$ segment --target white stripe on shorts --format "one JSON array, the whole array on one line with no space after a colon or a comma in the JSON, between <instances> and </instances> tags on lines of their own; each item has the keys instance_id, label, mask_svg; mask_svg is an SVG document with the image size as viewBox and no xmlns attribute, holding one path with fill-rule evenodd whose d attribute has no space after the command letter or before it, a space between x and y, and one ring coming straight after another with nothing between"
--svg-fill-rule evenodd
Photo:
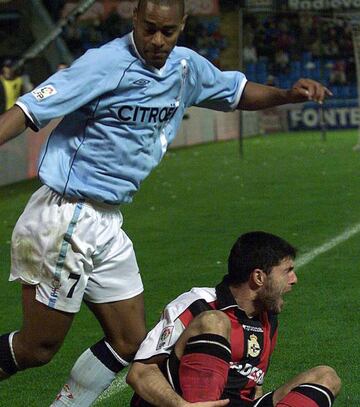
<instances>
[{"instance_id":1,"label":"white stripe on shorts","mask_svg":"<svg viewBox=\"0 0 360 407\"><path fill-rule=\"evenodd\" d=\"M72 218L70 222L67 230L64 236L58 259L56 264L54 280L54 287L52 291L49 299L48 306L55 309L56 302L58 297L58 290L60 286L61 274L64 264L69 244L77 222L79 218L83 205L83 201L79 201L76 205Z\"/></svg>"}]
</instances>

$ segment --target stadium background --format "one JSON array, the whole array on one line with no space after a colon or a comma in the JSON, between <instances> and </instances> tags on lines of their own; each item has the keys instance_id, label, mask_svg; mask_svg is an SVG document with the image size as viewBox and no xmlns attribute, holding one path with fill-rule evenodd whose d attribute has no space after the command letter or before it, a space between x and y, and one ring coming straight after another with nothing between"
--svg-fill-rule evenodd
<instances>
[{"instance_id":1,"label":"stadium background","mask_svg":"<svg viewBox=\"0 0 360 407\"><path fill-rule=\"evenodd\" d=\"M274 357L266 388L277 386L290 376L313 365L327 363L337 368L345 387L336 405L347 407L360 407L360 386L355 378L360 364L359 315L360 304L358 283L360 214L358 202L358 182L359 156L352 148L357 144L360 119L353 43L348 23L332 19L335 13L351 10L356 15L357 1L289 1L273 2L265 0L242 2L207 0L192 0L190 4L191 19L181 43L194 48L223 69L243 69L250 80L287 87L298 77L309 76L328 84L335 96L324 105L324 112L309 102L302 106L271 109L263 113L223 114L194 108L190 110L172 150L143 186L132 205L123 207L126 221L125 228L134 241L146 288L147 315L149 326L155 322L164 304L176 295L194 285L214 285L225 270L228 249L238 234L248 230L259 229L271 231L287 238L300 249L299 270L300 281L284 313L278 351ZM48 34L54 33L81 2L1 0L0 5L0 59L29 56L23 67L35 86L55 70L59 61L69 63L88 48L99 45L130 30L133 1L100 0L61 29L61 35L42 51L37 53ZM0 332L11 330L20 324L19 286L7 283L11 231L28 198L38 185L35 176L38 151L49 129L39 134L26 134L0 148L0 184L5 186L0 189L0 288ZM100 336L100 331L84 306L62 349L50 365L21 374L0 385L0 406L47 406L65 379L77 355ZM97 404L106 406L127 406L130 393L121 376ZM332 81L333 69L339 65L345 68L345 80ZM282 48L289 62L280 65L274 54ZM242 142L243 156L239 158L239 133L246 138ZM13 184L27 178L31 180Z\"/></svg>"}]
</instances>

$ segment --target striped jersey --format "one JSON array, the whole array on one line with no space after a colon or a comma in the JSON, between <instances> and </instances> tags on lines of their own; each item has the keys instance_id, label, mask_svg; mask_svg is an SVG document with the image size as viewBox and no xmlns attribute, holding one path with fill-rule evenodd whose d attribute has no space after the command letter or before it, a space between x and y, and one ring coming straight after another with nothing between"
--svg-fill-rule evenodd
<instances>
[{"instance_id":1,"label":"striped jersey","mask_svg":"<svg viewBox=\"0 0 360 407\"><path fill-rule=\"evenodd\" d=\"M163 369L167 374L167 378L180 395L181 391L179 385L178 374L172 351L178 339L194 317L203 311L212 309L221 310L228 316L231 322L231 349L232 353L227 382L221 398L230 398L230 406L246 406L248 401L253 401L255 386L262 385L269 365L270 357L275 347L277 335L277 316L271 313L263 312L259 317L249 318L237 305L227 284L223 282L215 288L194 288L190 291L183 294L167 305L157 325L150 331L140 347L135 357L136 361L145 361L155 356L164 355L170 356L166 362L167 366ZM135 403L136 396L132 405L144 406L149 404Z\"/></svg>"},{"instance_id":2,"label":"striped jersey","mask_svg":"<svg viewBox=\"0 0 360 407\"><path fill-rule=\"evenodd\" d=\"M241 72L221 71L200 55L186 47L175 47L162 69L147 66L136 49L132 32L123 37L114 40L97 49L91 49L73 63L71 67L57 72L31 92L19 98L16 104L24 111L32 128L37 129L44 127L52 118L65 117L50 135L43 148L38 170L40 180L59 194L71 197L86 198L111 204L130 202L141 183L162 158L168 146L176 136L186 108L193 105L222 111L231 111L237 107L247 80Z\"/></svg>"}]
</instances>

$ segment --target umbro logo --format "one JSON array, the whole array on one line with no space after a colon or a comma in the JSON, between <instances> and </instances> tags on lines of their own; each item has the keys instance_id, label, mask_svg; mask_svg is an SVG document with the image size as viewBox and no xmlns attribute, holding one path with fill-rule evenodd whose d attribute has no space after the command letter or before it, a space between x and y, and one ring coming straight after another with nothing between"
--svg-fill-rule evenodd
<instances>
[{"instance_id":1,"label":"umbro logo","mask_svg":"<svg viewBox=\"0 0 360 407\"><path fill-rule=\"evenodd\" d=\"M140 80L137 80L133 83L136 85L141 86L145 86L149 84L150 82L150 80L142 79L138 79Z\"/></svg>"}]
</instances>

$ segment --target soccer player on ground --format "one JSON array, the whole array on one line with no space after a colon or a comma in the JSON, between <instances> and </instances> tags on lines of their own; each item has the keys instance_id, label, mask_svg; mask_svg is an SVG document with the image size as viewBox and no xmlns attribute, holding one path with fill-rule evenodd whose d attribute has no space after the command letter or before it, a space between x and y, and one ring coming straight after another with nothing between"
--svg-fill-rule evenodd
<instances>
[{"instance_id":1,"label":"soccer player on ground","mask_svg":"<svg viewBox=\"0 0 360 407\"><path fill-rule=\"evenodd\" d=\"M295 248L279 237L265 232L251 232L240 236L233 246L228 259L228 273L215 288L195 288L183 294L167 305L158 323L148 334L136 355L126 380L136 391L131 403L131 407L171 407L187 405L184 400L191 403L209 400L228 399L230 407L331 407L341 385L340 380L334 370L327 366L319 366L301 373L273 392L263 394L262 386L269 367L270 358L276 344L278 324L277 317L283 307L283 295L291 290L297 279L294 269Z\"/></svg>"},{"instance_id":2,"label":"soccer player on ground","mask_svg":"<svg viewBox=\"0 0 360 407\"><path fill-rule=\"evenodd\" d=\"M186 108L193 105L223 111L238 109L256 110L287 103L303 102L307 100L323 101L330 91L311 79L300 79L291 89L285 90L249 82L241 72L222 72L194 51L175 45L186 21L183 0L140 0L134 13L134 31L97 49L89 50L70 67L57 72L33 91L19 98L15 106L0 117L0 145L18 135L28 126L35 130L43 127L53 118L65 116L45 143L38 171L43 186L33 195L14 229L12 240L12 263L10 280L21 281L24 321L20 330L0 336L0 376L3 380L19 371L48 363L61 346L83 299L100 323L105 337L85 351L74 365L69 380L53 405L89 406L132 359L146 334L144 318L143 287L132 243L122 229L122 217L118 209L120 204L131 202L141 183L162 158L177 132Z\"/></svg>"}]
</instances>

